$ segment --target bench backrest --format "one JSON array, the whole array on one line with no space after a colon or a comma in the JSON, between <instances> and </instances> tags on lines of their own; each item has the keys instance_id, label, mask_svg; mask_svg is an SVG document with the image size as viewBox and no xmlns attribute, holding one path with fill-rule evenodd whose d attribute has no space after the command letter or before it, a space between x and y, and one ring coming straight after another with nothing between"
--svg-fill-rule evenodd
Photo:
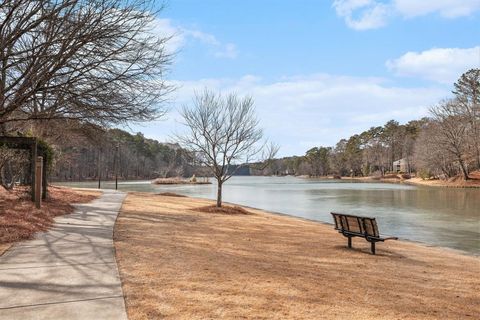
<instances>
[{"instance_id":1,"label":"bench backrest","mask_svg":"<svg viewBox=\"0 0 480 320\"><path fill-rule=\"evenodd\" d=\"M364 216L363 221L365 232L365 234L368 236L378 237L380 236L375 218L371 218L365 217Z\"/></svg>"},{"instance_id":2,"label":"bench backrest","mask_svg":"<svg viewBox=\"0 0 480 320\"><path fill-rule=\"evenodd\" d=\"M335 222L335 229L341 231L346 231L363 235L368 236L379 237L378 227L375 218L364 217L344 214L336 213L331 212Z\"/></svg>"}]
</instances>

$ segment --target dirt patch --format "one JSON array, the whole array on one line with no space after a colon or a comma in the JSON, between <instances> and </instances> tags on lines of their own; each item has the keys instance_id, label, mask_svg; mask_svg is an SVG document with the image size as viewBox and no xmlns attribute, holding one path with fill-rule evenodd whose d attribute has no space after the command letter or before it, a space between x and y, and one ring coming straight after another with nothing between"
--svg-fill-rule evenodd
<instances>
[{"instance_id":1,"label":"dirt patch","mask_svg":"<svg viewBox=\"0 0 480 320\"><path fill-rule=\"evenodd\" d=\"M395 174L387 174L382 177L379 178L384 179L391 179L398 180L402 178L399 175Z\"/></svg>"},{"instance_id":2,"label":"dirt patch","mask_svg":"<svg viewBox=\"0 0 480 320\"><path fill-rule=\"evenodd\" d=\"M327 225L263 212L249 208L253 215L226 215L200 212L194 208L211 206L213 202L199 199L167 197L160 197L150 194L135 193L127 196L116 224L114 236L117 259L120 271L129 319L385 319L474 319L480 312L480 259L459 254L450 250L429 247L401 241L391 241L377 245L377 256L369 254L370 245L363 239L353 238L354 250L346 248L346 239Z\"/></svg>"},{"instance_id":3,"label":"dirt patch","mask_svg":"<svg viewBox=\"0 0 480 320\"><path fill-rule=\"evenodd\" d=\"M183 195L170 192L162 192L164 193L160 193L157 195L172 197L187 197Z\"/></svg>"},{"instance_id":4,"label":"dirt patch","mask_svg":"<svg viewBox=\"0 0 480 320\"><path fill-rule=\"evenodd\" d=\"M238 214L242 215L246 215L253 214L242 207L238 206L231 206L223 205L222 207L218 207L215 205L208 205L210 206L205 206L191 209L191 210L199 212L208 213L223 214L238 215Z\"/></svg>"},{"instance_id":5,"label":"dirt patch","mask_svg":"<svg viewBox=\"0 0 480 320\"><path fill-rule=\"evenodd\" d=\"M97 198L102 193L94 191L74 190L62 187L50 186L47 199L43 201L41 209L36 209L34 204L30 199L30 195L27 188L16 188L11 191L1 190L0 195L0 244L4 244L8 249L8 244L27 239L31 239L36 232L47 230L52 224L54 217L70 213L74 210L72 203L84 203L89 202Z\"/></svg>"}]
</instances>

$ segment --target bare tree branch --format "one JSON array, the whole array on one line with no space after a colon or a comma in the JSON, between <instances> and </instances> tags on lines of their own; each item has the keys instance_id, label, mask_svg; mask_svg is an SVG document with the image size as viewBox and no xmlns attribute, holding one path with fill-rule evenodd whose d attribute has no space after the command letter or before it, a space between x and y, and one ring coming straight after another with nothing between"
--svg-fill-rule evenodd
<instances>
[{"instance_id":1,"label":"bare tree branch","mask_svg":"<svg viewBox=\"0 0 480 320\"><path fill-rule=\"evenodd\" d=\"M184 147L197 155L200 162L209 168L216 179L218 184L217 197L217 206L221 207L222 199L222 186L242 165L260 154L263 149L264 145L259 144L263 136L263 131L259 127L259 121L255 115L254 102L251 97L240 98L235 94L230 94L225 97L207 90L200 94L196 93L192 106L184 106L181 112L188 132L183 135L177 135L177 139ZM273 143L264 155L269 154L273 157L279 149Z\"/></svg>"},{"instance_id":2,"label":"bare tree branch","mask_svg":"<svg viewBox=\"0 0 480 320\"><path fill-rule=\"evenodd\" d=\"M0 6L0 123L3 131L8 130L8 122L67 118L80 120L103 125L150 120L163 115L166 96L172 88L165 81L164 76L172 57L164 48L170 37L157 37L151 30L155 17L150 1L134 0L55 0L4 0Z\"/></svg>"}]
</instances>

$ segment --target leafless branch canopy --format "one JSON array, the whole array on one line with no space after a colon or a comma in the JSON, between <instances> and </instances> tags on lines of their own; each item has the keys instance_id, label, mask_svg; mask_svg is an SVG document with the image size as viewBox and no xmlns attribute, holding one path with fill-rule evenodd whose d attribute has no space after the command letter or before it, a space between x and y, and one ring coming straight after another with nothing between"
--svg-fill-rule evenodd
<instances>
[{"instance_id":1,"label":"leafless branch canopy","mask_svg":"<svg viewBox=\"0 0 480 320\"><path fill-rule=\"evenodd\" d=\"M465 179L468 179L468 172L466 164L468 162L466 156L468 154L469 130L469 123L466 118L464 113L462 104L456 99L443 101L434 107L430 108L430 112L437 132L431 137L436 146L440 146L457 161L461 169Z\"/></svg>"},{"instance_id":2,"label":"leafless branch canopy","mask_svg":"<svg viewBox=\"0 0 480 320\"><path fill-rule=\"evenodd\" d=\"M264 132L259 127L259 121L255 115L254 104L252 97L239 98L236 94L230 94L224 97L218 94L205 90L202 94L196 94L192 107L184 106L181 112L188 130L187 134L178 136L179 141L187 148L196 153L201 162L211 168L214 175L221 182L228 180L241 164L257 156L261 151L263 146L258 146Z\"/></svg>"},{"instance_id":3,"label":"leafless branch canopy","mask_svg":"<svg viewBox=\"0 0 480 320\"><path fill-rule=\"evenodd\" d=\"M261 171L266 169L267 167L271 166L280 148L279 145L273 142L265 142L265 143L262 149L261 156L259 160L260 161L256 163L251 165L253 169Z\"/></svg>"},{"instance_id":4,"label":"leafless branch canopy","mask_svg":"<svg viewBox=\"0 0 480 320\"><path fill-rule=\"evenodd\" d=\"M152 119L164 113L163 103L167 93L171 88L164 82L164 74L172 57L165 50L165 45L169 38L155 36L150 29L155 18L151 10L151 3L146 0L4 0L0 4L0 124L4 127L8 122L42 119L76 119L103 125L131 121L143 121Z\"/></svg>"}]
</instances>

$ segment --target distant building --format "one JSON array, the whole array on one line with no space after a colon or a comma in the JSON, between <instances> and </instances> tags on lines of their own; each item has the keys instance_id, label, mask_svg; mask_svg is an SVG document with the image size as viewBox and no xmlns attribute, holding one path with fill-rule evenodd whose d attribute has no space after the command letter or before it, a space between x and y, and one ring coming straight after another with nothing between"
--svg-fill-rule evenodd
<instances>
[{"instance_id":1,"label":"distant building","mask_svg":"<svg viewBox=\"0 0 480 320\"><path fill-rule=\"evenodd\" d=\"M393 171L396 172L406 172L404 173L410 172L409 163L406 158L402 158L393 162Z\"/></svg>"}]
</instances>

